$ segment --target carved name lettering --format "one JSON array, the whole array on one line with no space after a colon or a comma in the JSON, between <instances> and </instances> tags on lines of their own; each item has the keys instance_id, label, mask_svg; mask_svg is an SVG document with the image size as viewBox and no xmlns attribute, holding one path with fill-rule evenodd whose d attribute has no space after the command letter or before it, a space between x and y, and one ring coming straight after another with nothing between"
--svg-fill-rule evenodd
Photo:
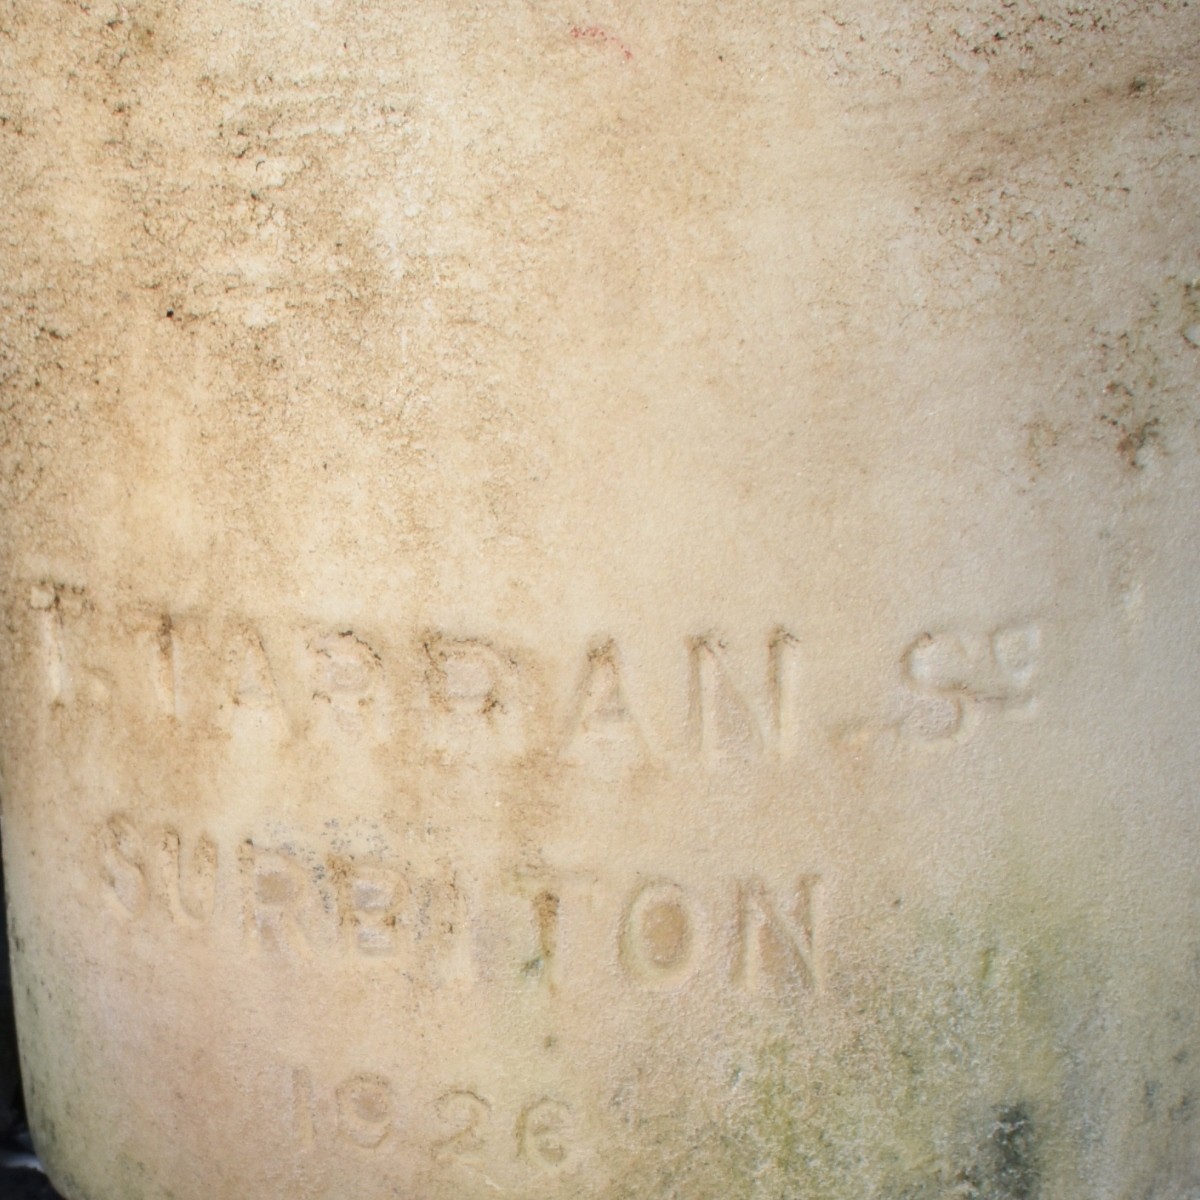
<instances>
[{"instance_id":1,"label":"carved name lettering","mask_svg":"<svg viewBox=\"0 0 1200 1200\"><path fill-rule=\"evenodd\" d=\"M755 706L734 682L727 649L722 641L713 635L693 639L690 648L691 678L689 716L693 744L704 762L714 766L727 758L756 758L767 752L785 760L794 756L801 715L800 647L797 639L781 628L767 640L765 705Z\"/></svg>"},{"instance_id":2,"label":"carved name lettering","mask_svg":"<svg viewBox=\"0 0 1200 1200\"><path fill-rule=\"evenodd\" d=\"M130 918L140 917L153 905L161 907L174 922L187 927L202 927L211 919L215 900L218 854L215 842L207 835L201 835L185 852L179 832L167 826L147 836L126 816L119 814L109 819L97 834L101 850L101 880L117 911Z\"/></svg>"},{"instance_id":3,"label":"carved name lettering","mask_svg":"<svg viewBox=\"0 0 1200 1200\"><path fill-rule=\"evenodd\" d=\"M116 814L96 830L97 873L111 910L121 922L164 920L194 935L224 939L245 951L303 965L318 957L387 964L409 977L464 987L506 976L528 986L558 990L613 962L628 986L642 992L679 990L701 976L723 978L727 986L746 994L775 989L819 990L817 875L797 874L789 884L770 883L751 873L687 883L653 875L628 883L599 871L496 878L469 887L449 865L418 869L384 858L322 853L318 848L263 846L249 838L224 849L206 832L184 837L172 827L143 830L129 815Z\"/></svg>"},{"instance_id":4,"label":"carved name lettering","mask_svg":"<svg viewBox=\"0 0 1200 1200\"><path fill-rule=\"evenodd\" d=\"M974 734L987 716L1029 717L1037 707L1033 684L1039 664L1042 637L1040 627L1032 622L1000 627L984 633L957 631L923 634L908 646L900 661L905 684L916 700L899 730L909 740L937 743L962 741Z\"/></svg>"},{"instance_id":5,"label":"carved name lettering","mask_svg":"<svg viewBox=\"0 0 1200 1200\"><path fill-rule=\"evenodd\" d=\"M344 627L316 631L310 626L261 627L234 614L155 613L149 608L103 611L77 586L39 581L29 591L46 702L53 709L134 721L152 714L184 725L193 721L263 737L267 729L305 731L311 738L382 742L400 736L443 762L468 767L551 754L568 766L610 775L645 764L698 763L713 772L752 766L771 771L801 755L807 743L834 735L816 728L801 641L783 625L751 638L729 639L713 631L678 638L668 678L652 678L616 636L599 636L571 656L552 661L531 650L444 628L390 639ZM1035 622L1016 622L980 632L954 630L922 634L898 654L908 711L891 729L912 742L953 743L972 735L988 716L1027 717L1036 709L1035 685L1043 633Z\"/></svg>"},{"instance_id":6,"label":"carved name lettering","mask_svg":"<svg viewBox=\"0 0 1200 1200\"><path fill-rule=\"evenodd\" d=\"M126 692L118 698L132 716L154 714L176 721L239 722L239 714L277 712L289 729L312 729L313 736L387 739L389 714L407 709L423 716L417 732L431 749L469 760L473 747L488 746L508 758L549 751L569 763L619 766L665 755L696 757L715 770L731 760L791 758L805 733L805 698L799 641L780 627L757 642L762 649L733 652L716 633L678 639L676 679L637 680L639 688L671 686L678 715L675 727L647 728L629 682L638 673L615 636L598 637L573 660L551 665L529 650L501 647L494 640L436 629L388 646L346 627L317 632L300 627L265 630L234 615L217 619L199 612L154 614L151 608L101 612L82 589L41 582L30 589L30 605L39 628L45 696L50 706L70 706L87 697L75 678L86 674L95 684L105 673L79 660L85 645L113 661ZM547 671L576 685L557 692L541 683Z\"/></svg>"},{"instance_id":7,"label":"carved name lettering","mask_svg":"<svg viewBox=\"0 0 1200 1200\"><path fill-rule=\"evenodd\" d=\"M646 987L657 988L677 987L684 982L695 966L697 944L703 935L703 919L693 902L679 885L664 881L646 883L636 891L626 908L622 921L621 942L621 958L626 970Z\"/></svg>"}]
</instances>

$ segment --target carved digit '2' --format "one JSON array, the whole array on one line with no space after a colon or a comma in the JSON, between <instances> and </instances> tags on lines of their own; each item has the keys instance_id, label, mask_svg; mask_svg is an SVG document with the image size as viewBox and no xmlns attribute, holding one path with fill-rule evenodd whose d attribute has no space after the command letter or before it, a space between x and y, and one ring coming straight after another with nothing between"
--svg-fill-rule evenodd
<instances>
[{"instance_id":1,"label":"carved digit '2'","mask_svg":"<svg viewBox=\"0 0 1200 1200\"><path fill-rule=\"evenodd\" d=\"M468 1090L452 1090L442 1095L436 1102L437 1115L448 1125L453 1127L453 1132L437 1141L432 1148L435 1160L444 1161L464 1155L480 1148L484 1142L484 1132L490 1121L491 1105L477 1094Z\"/></svg>"}]
</instances>

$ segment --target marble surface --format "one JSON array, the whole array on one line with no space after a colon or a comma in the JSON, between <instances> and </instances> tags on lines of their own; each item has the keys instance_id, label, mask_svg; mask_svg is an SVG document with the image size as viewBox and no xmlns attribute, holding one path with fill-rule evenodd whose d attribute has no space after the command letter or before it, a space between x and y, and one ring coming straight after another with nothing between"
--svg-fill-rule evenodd
<instances>
[{"instance_id":1,"label":"marble surface","mask_svg":"<svg viewBox=\"0 0 1200 1200\"><path fill-rule=\"evenodd\" d=\"M32 1128L51 1178L69 1200L483 1200L948 1200L1183 1200L1200 1190L1200 817L1200 531L1200 126L1197 91L1200 7L1177 0L656 3L89 0L76 4L0 3L0 788L17 991Z\"/></svg>"}]
</instances>

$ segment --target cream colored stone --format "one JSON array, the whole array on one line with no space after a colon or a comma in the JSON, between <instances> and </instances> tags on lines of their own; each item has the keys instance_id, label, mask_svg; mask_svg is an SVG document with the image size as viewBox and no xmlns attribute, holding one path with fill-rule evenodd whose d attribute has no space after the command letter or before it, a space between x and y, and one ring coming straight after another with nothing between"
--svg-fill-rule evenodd
<instances>
[{"instance_id":1,"label":"cream colored stone","mask_svg":"<svg viewBox=\"0 0 1200 1200\"><path fill-rule=\"evenodd\" d=\"M1185 2L597 4L14 0L0 9L2 191L3 825L24 1062L39 1153L71 1200L475 1200L479 1198L1183 1200L1200 1192L1198 467L1197 10Z\"/></svg>"}]
</instances>

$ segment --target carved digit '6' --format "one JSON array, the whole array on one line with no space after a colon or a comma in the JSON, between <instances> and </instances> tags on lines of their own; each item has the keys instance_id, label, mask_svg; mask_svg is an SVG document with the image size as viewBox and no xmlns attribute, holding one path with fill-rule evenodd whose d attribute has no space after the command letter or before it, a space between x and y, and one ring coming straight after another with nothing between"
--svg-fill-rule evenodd
<instances>
[{"instance_id":1,"label":"carved digit '6'","mask_svg":"<svg viewBox=\"0 0 1200 1200\"><path fill-rule=\"evenodd\" d=\"M563 1102L544 1097L524 1106L517 1117L514 1133L518 1158L537 1168L560 1168L570 1157L570 1138L571 1108ZM453 1131L436 1142L432 1148L433 1159L440 1162L460 1161L485 1148L492 1115L492 1104L475 1092L463 1089L446 1092L435 1103L437 1114Z\"/></svg>"},{"instance_id":2,"label":"carved digit '6'","mask_svg":"<svg viewBox=\"0 0 1200 1200\"><path fill-rule=\"evenodd\" d=\"M535 1165L559 1167L565 1163L569 1154L570 1107L565 1103L547 1098L542 1098L523 1109L517 1122L516 1133L518 1155Z\"/></svg>"}]
</instances>

